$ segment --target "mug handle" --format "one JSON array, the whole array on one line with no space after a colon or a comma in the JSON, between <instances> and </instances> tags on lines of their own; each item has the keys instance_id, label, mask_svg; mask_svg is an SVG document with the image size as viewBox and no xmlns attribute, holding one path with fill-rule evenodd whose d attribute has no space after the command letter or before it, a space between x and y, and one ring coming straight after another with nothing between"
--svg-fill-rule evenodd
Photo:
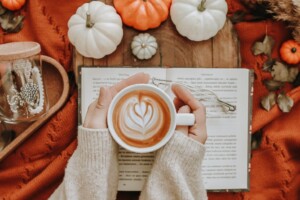
<instances>
[{"instance_id":1,"label":"mug handle","mask_svg":"<svg viewBox=\"0 0 300 200\"><path fill-rule=\"evenodd\" d=\"M178 114L177 112L176 117L176 125L183 126L191 126L195 124L195 115L190 113L180 113Z\"/></svg>"}]
</instances>

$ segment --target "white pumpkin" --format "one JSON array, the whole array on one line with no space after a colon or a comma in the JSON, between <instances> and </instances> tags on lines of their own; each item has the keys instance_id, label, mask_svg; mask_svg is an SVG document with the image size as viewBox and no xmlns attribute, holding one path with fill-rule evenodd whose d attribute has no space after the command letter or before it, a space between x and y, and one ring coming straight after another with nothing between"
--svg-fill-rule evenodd
<instances>
[{"instance_id":1,"label":"white pumpkin","mask_svg":"<svg viewBox=\"0 0 300 200\"><path fill-rule=\"evenodd\" d=\"M189 39L195 41L199 41L206 40L216 35L219 30L224 26L226 20L226 16L228 9L227 4L225 0L173 0L171 7L170 15L172 20L176 27L178 32Z\"/></svg>"},{"instance_id":2,"label":"white pumpkin","mask_svg":"<svg viewBox=\"0 0 300 200\"><path fill-rule=\"evenodd\" d=\"M69 39L79 53L86 57L91 57L97 59L103 58L105 56L115 51L118 45L121 41L123 36L122 21L120 17L116 12L115 8L98 1L91 1L90 3L86 3L77 9L76 13L69 19L68 24L69 29L68 34Z\"/></svg>"},{"instance_id":3,"label":"white pumpkin","mask_svg":"<svg viewBox=\"0 0 300 200\"><path fill-rule=\"evenodd\" d=\"M140 33L140 34L134 37L132 42L131 45L132 53L138 58L142 60L145 59L149 59L154 55L156 54L157 49L158 45L155 37L152 36L148 33Z\"/></svg>"}]
</instances>

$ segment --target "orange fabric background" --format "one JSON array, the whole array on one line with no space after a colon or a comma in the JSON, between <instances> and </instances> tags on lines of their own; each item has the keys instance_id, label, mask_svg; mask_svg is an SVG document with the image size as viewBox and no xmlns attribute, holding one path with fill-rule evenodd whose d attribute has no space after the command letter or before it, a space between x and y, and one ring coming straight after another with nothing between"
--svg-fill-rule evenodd
<instances>
[{"instance_id":1,"label":"orange fabric background","mask_svg":"<svg viewBox=\"0 0 300 200\"><path fill-rule=\"evenodd\" d=\"M263 129L263 136L262 143L259 149L252 151L250 192L236 193L210 193L209 198L215 200L222 199L246 199L273 200L282 199L295 200L300 198L300 128L299 124L300 108L300 87L291 90L288 94L294 99L295 105L291 113L283 114L276 105L270 112L263 111L259 106L260 97L268 92L260 81L269 75L260 70L265 57L261 56L253 56L250 49L255 41L262 40L266 32L277 41L272 56L278 58L278 49L281 43L291 36L283 24L269 20L260 22L243 22L235 25L241 44L242 67L255 69L256 79L254 85L253 120L253 132ZM77 145L76 136L77 112L77 93L73 92L65 106L41 128L34 134L15 151L0 163L0 199L46 199L55 189L61 181L67 161L72 154ZM68 0L57 1L35 0L29 0L21 12L26 16L23 30L19 34L0 35L0 43L15 41L33 40L41 44L43 53L56 59L64 66L67 71L71 71L71 55L70 46L67 36L67 21L80 5L87 1L79 0L66 1ZM244 9L238 0L227 0L230 14L237 10Z\"/></svg>"}]
</instances>

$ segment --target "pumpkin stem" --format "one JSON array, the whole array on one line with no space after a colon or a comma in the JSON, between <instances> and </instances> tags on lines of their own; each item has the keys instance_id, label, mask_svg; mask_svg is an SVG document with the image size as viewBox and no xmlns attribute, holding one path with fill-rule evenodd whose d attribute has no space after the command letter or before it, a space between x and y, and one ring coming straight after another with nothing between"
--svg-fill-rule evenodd
<instances>
[{"instance_id":1,"label":"pumpkin stem","mask_svg":"<svg viewBox=\"0 0 300 200\"><path fill-rule=\"evenodd\" d=\"M205 3L206 5L206 0L202 0L200 4L199 4L197 8L198 10L198 11L202 12L206 10Z\"/></svg>"},{"instance_id":2,"label":"pumpkin stem","mask_svg":"<svg viewBox=\"0 0 300 200\"><path fill-rule=\"evenodd\" d=\"M291 50L292 53L296 53L297 52L297 48L295 47L294 46Z\"/></svg>"},{"instance_id":3,"label":"pumpkin stem","mask_svg":"<svg viewBox=\"0 0 300 200\"><path fill-rule=\"evenodd\" d=\"M87 13L86 16L86 27L88 28L92 28L94 24L91 20L91 16L90 13Z\"/></svg>"}]
</instances>

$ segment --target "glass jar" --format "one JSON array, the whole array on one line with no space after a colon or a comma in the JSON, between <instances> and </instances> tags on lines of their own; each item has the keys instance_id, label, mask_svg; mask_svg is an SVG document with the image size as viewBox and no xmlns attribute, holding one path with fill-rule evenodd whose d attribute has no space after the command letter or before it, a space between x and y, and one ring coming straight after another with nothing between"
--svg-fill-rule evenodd
<instances>
[{"instance_id":1,"label":"glass jar","mask_svg":"<svg viewBox=\"0 0 300 200\"><path fill-rule=\"evenodd\" d=\"M44 85L42 70L41 48L39 44L35 42L13 42L0 45L0 120L8 123L29 122L36 120L48 111L48 105L47 96Z\"/></svg>"}]
</instances>

